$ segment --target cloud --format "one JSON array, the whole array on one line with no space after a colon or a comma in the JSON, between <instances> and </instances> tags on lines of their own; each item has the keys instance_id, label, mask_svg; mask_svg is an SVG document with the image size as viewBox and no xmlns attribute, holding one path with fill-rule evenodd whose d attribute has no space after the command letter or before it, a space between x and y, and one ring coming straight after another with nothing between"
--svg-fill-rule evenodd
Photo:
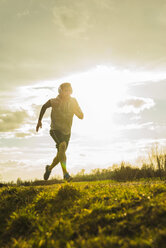
<instances>
[{"instance_id":1,"label":"cloud","mask_svg":"<svg viewBox=\"0 0 166 248\"><path fill-rule=\"evenodd\" d=\"M8 110L4 111L6 110L0 110L0 132L7 132L12 131L18 128L23 124L25 120L28 116L26 112L27 111L21 110L23 111L17 111L13 112Z\"/></svg>"},{"instance_id":2,"label":"cloud","mask_svg":"<svg viewBox=\"0 0 166 248\"><path fill-rule=\"evenodd\" d=\"M46 1L44 0L29 1L5 0L7 1L0 1L0 50L1 57L0 64L0 69L1 89L10 88L18 85L33 84L35 81L59 78L74 72L83 71L91 68L99 64L112 64L118 66L137 68L160 69L165 70L166 64L165 46L166 42L166 32L165 34L166 20L165 16L166 8L166 3L162 0L148 0L144 1L130 0L123 1L111 0L91 0L78 1L72 0L58 0L55 2L51 0Z\"/></svg>"},{"instance_id":3,"label":"cloud","mask_svg":"<svg viewBox=\"0 0 166 248\"><path fill-rule=\"evenodd\" d=\"M153 99L149 98L133 97L128 97L128 98L118 103L118 112L121 113L132 113L132 112L136 114L137 114L145 110L145 109L149 109L155 106L155 103Z\"/></svg>"},{"instance_id":4,"label":"cloud","mask_svg":"<svg viewBox=\"0 0 166 248\"><path fill-rule=\"evenodd\" d=\"M90 17L87 10L84 5L80 2L73 2L73 4L69 6L63 5L55 6L53 10L53 14L54 20L55 25L59 27L62 32L66 35L75 35L79 34L84 33L91 27L90 21ZM81 8L85 10L81 12Z\"/></svg>"},{"instance_id":5,"label":"cloud","mask_svg":"<svg viewBox=\"0 0 166 248\"><path fill-rule=\"evenodd\" d=\"M33 90L31 89L39 90L48 90L52 91L55 90L55 87L49 86L35 86L30 89Z\"/></svg>"},{"instance_id":6,"label":"cloud","mask_svg":"<svg viewBox=\"0 0 166 248\"><path fill-rule=\"evenodd\" d=\"M21 178L23 180L28 180L35 179L35 177L39 178L39 174L41 179L42 178L40 174L42 173L42 172L41 168L35 168L35 166L30 164L28 160L26 161L20 159L16 160L17 159L12 159L10 160L2 160L0 163L0 168L1 172L0 175L0 179L5 182L8 182L12 180L16 181L18 179L16 178Z\"/></svg>"},{"instance_id":7,"label":"cloud","mask_svg":"<svg viewBox=\"0 0 166 248\"><path fill-rule=\"evenodd\" d=\"M25 132L16 132L15 135L16 138L21 138L30 137L36 134L36 133L35 129L30 129Z\"/></svg>"},{"instance_id":8,"label":"cloud","mask_svg":"<svg viewBox=\"0 0 166 248\"><path fill-rule=\"evenodd\" d=\"M132 95L145 97L149 97L149 96L154 99L155 99L155 101L159 99L161 100L165 100L166 84L166 79L162 79L161 81L159 77L158 79L153 81L148 79L146 82L142 82L134 83L131 85L130 86L129 93ZM154 76L152 76L152 79L154 79Z\"/></svg>"},{"instance_id":9,"label":"cloud","mask_svg":"<svg viewBox=\"0 0 166 248\"><path fill-rule=\"evenodd\" d=\"M126 125L122 125L118 127L118 129L123 131L124 130L130 130L145 129L154 130L155 128L153 122L149 122L145 123L141 123L137 124L139 123L134 123Z\"/></svg>"},{"instance_id":10,"label":"cloud","mask_svg":"<svg viewBox=\"0 0 166 248\"><path fill-rule=\"evenodd\" d=\"M19 13L17 13L18 18L20 18L30 15L30 14L29 10L25 10Z\"/></svg>"},{"instance_id":11,"label":"cloud","mask_svg":"<svg viewBox=\"0 0 166 248\"><path fill-rule=\"evenodd\" d=\"M6 169L7 170L8 169L18 167L27 165L23 162L21 162L17 160L4 160L6 161L1 161L0 164L0 168L2 169Z\"/></svg>"}]
</instances>

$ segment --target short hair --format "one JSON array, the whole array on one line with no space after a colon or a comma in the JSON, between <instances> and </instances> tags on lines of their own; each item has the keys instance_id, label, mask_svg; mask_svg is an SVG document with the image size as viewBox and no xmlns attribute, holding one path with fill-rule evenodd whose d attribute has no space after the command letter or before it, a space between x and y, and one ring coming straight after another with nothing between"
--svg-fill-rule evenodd
<instances>
[{"instance_id":1,"label":"short hair","mask_svg":"<svg viewBox=\"0 0 166 248\"><path fill-rule=\"evenodd\" d=\"M60 87L63 91L64 88L66 88L70 87L71 89L71 84L68 82L64 82L66 83L62 83L60 86Z\"/></svg>"},{"instance_id":2,"label":"short hair","mask_svg":"<svg viewBox=\"0 0 166 248\"><path fill-rule=\"evenodd\" d=\"M72 88L70 83L68 82L64 82L66 83L63 83L59 86L58 91L60 94L62 92L64 88L70 88L71 90L71 94L72 92Z\"/></svg>"}]
</instances>

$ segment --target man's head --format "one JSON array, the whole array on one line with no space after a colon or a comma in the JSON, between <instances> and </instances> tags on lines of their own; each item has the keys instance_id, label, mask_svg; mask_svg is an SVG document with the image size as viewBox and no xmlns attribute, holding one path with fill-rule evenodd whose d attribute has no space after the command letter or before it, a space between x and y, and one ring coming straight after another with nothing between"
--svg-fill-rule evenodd
<instances>
[{"instance_id":1,"label":"man's head","mask_svg":"<svg viewBox=\"0 0 166 248\"><path fill-rule=\"evenodd\" d=\"M58 91L61 96L67 98L65 97L69 97L72 93L72 88L70 83L66 82L62 84L61 84L58 89Z\"/></svg>"}]
</instances>

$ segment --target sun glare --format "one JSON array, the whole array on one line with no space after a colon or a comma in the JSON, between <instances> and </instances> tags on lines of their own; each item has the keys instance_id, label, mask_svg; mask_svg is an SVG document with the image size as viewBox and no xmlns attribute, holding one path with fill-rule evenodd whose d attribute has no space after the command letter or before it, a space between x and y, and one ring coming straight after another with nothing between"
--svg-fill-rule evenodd
<instances>
[{"instance_id":1,"label":"sun glare","mask_svg":"<svg viewBox=\"0 0 166 248\"><path fill-rule=\"evenodd\" d=\"M117 128L114 123L114 115L117 111L118 103L128 97L128 90L131 85L147 81L155 81L161 79L165 77L165 73L158 72L140 71L121 70L112 66L99 65L93 69L85 72L75 74L65 78L62 80L71 82L74 90L73 96L77 98L85 114L84 122L78 125L76 120L76 125L74 125L74 129L80 128L87 134L96 134L100 131L104 137L108 137L108 132L110 136L111 135L117 135Z\"/></svg>"},{"instance_id":2,"label":"sun glare","mask_svg":"<svg viewBox=\"0 0 166 248\"><path fill-rule=\"evenodd\" d=\"M85 131L85 125L87 126L86 133L88 129L90 133L95 133L99 129L104 131L102 132L107 132L111 127L111 131L113 127L113 114L116 110L117 104L124 96L125 98L127 88L126 85L122 79L120 72L113 68L111 69L107 67L102 66L98 66L98 67L92 70L83 73L72 75L69 79L72 84L74 91L73 95L77 98L85 113L84 128Z\"/></svg>"},{"instance_id":3,"label":"sun glare","mask_svg":"<svg viewBox=\"0 0 166 248\"><path fill-rule=\"evenodd\" d=\"M84 122L78 122L77 117L73 124L73 130L82 132L86 134L96 134L100 130L101 135L107 138L108 134L112 135L117 132L117 127L114 123L114 114L117 113L118 103L128 97L128 90L130 85L150 80L154 81L162 78L166 74L148 72L144 71L137 71L121 70L117 68L100 65L90 70L81 73L77 73L61 79L57 80L48 81L40 82L32 86L25 86L19 88L17 93L18 97L14 99L16 101L11 105L16 107L21 105L24 109L26 109L29 115L32 116L34 111L35 106L40 106L45 103L49 99L55 97L58 93L57 91L59 84L66 81L71 82L73 89L73 95L78 101L84 113Z\"/></svg>"}]
</instances>

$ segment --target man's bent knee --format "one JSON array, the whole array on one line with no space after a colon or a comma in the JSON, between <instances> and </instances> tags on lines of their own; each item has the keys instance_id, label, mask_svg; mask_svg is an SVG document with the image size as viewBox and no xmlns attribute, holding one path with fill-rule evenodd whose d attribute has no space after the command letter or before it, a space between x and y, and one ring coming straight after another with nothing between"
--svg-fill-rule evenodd
<instances>
[{"instance_id":1,"label":"man's bent knee","mask_svg":"<svg viewBox=\"0 0 166 248\"><path fill-rule=\"evenodd\" d=\"M64 141L60 143L59 146L58 157L60 162L61 161L65 159L66 143L65 141Z\"/></svg>"},{"instance_id":2,"label":"man's bent knee","mask_svg":"<svg viewBox=\"0 0 166 248\"><path fill-rule=\"evenodd\" d=\"M65 151L66 150L66 146L67 146L65 141L64 141L60 143L59 146L59 150Z\"/></svg>"}]
</instances>

